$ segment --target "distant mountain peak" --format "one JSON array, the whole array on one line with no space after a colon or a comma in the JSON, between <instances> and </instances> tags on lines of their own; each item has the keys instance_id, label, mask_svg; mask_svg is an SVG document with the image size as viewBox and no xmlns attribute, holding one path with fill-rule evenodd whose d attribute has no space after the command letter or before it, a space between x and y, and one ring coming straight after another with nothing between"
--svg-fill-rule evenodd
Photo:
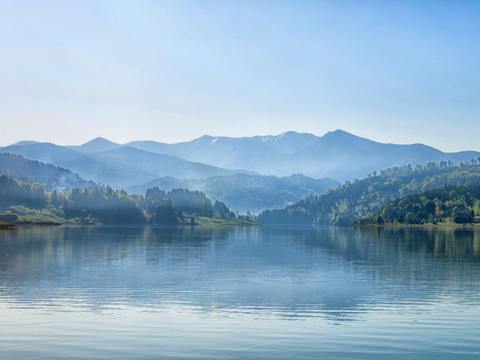
<instances>
[{"instance_id":1,"label":"distant mountain peak","mask_svg":"<svg viewBox=\"0 0 480 360\"><path fill-rule=\"evenodd\" d=\"M287 131L275 136L270 136L273 138L281 139L282 138L289 138L308 137L316 137L316 136L310 133L305 132L301 132L293 131L289 130L291 131Z\"/></svg>"},{"instance_id":2,"label":"distant mountain peak","mask_svg":"<svg viewBox=\"0 0 480 360\"><path fill-rule=\"evenodd\" d=\"M300 132L290 130L282 133L277 136L278 137L294 136L303 135L311 135L313 134Z\"/></svg>"},{"instance_id":3,"label":"distant mountain peak","mask_svg":"<svg viewBox=\"0 0 480 360\"><path fill-rule=\"evenodd\" d=\"M15 143L9 146L25 146L32 145L40 143L39 142L31 140L23 140L25 141L20 141Z\"/></svg>"},{"instance_id":4,"label":"distant mountain peak","mask_svg":"<svg viewBox=\"0 0 480 360\"><path fill-rule=\"evenodd\" d=\"M98 152L112 150L122 145L120 145L102 137L97 137L93 139L77 147L75 147L79 150L86 152Z\"/></svg>"},{"instance_id":5,"label":"distant mountain peak","mask_svg":"<svg viewBox=\"0 0 480 360\"><path fill-rule=\"evenodd\" d=\"M81 145L82 146L96 144L110 144L117 145L117 144L103 137L97 137Z\"/></svg>"},{"instance_id":6,"label":"distant mountain peak","mask_svg":"<svg viewBox=\"0 0 480 360\"><path fill-rule=\"evenodd\" d=\"M275 136L269 136L267 137L282 138L289 137L299 135L299 133L294 131L288 131L281 133Z\"/></svg>"},{"instance_id":7,"label":"distant mountain peak","mask_svg":"<svg viewBox=\"0 0 480 360\"><path fill-rule=\"evenodd\" d=\"M211 143L213 140L219 138L209 135L204 135L202 136L191 141L191 142L198 143Z\"/></svg>"},{"instance_id":8,"label":"distant mountain peak","mask_svg":"<svg viewBox=\"0 0 480 360\"><path fill-rule=\"evenodd\" d=\"M382 144L373 140L350 133L341 129L339 129L332 131L328 132L320 138L320 141L326 142L333 145L345 146L347 144L354 144L359 145L361 144L367 146L374 145L378 145Z\"/></svg>"},{"instance_id":9,"label":"distant mountain peak","mask_svg":"<svg viewBox=\"0 0 480 360\"><path fill-rule=\"evenodd\" d=\"M358 138L358 136L348 132L341 129L335 129L337 130L327 132L324 136L325 137L351 137Z\"/></svg>"},{"instance_id":10,"label":"distant mountain peak","mask_svg":"<svg viewBox=\"0 0 480 360\"><path fill-rule=\"evenodd\" d=\"M275 141L276 142L280 141L301 139L310 138L315 138L316 136L312 134L308 133L304 133L293 131L287 131L276 135L272 135L256 136L252 138L256 139L255 138L260 140L263 142Z\"/></svg>"}]
</instances>

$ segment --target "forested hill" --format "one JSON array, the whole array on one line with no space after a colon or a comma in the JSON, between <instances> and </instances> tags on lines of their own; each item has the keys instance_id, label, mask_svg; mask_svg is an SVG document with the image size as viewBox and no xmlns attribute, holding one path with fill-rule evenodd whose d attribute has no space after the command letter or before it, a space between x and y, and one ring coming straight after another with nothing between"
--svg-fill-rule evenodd
<instances>
[{"instance_id":1,"label":"forested hill","mask_svg":"<svg viewBox=\"0 0 480 360\"><path fill-rule=\"evenodd\" d=\"M6 175L15 178L28 182L42 184L47 190L59 190L61 191L76 188L93 188L97 186L94 182L83 179L78 175L69 170L39 161L27 159L20 155L9 153L4 153L0 152L0 174Z\"/></svg>"},{"instance_id":2,"label":"forested hill","mask_svg":"<svg viewBox=\"0 0 480 360\"><path fill-rule=\"evenodd\" d=\"M167 192L154 188L148 190L145 196L133 196L123 191L118 191L106 186L99 186L92 188L75 189L63 192L45 190L41 185L24 182L4 175L0 175L0 221L10 221L16 223L54 223L61 224L68 220L83 223L128 224L160 224L173 225L186 222L190 223L192 217L201 217L227 219L232 219L236 217L224 203L217 201L213 203L201 192L178 189Z\"/></svg>"},{"instance_id":3,"label":"forested hill","mask_svg":"<svg viewBox=\"0 0 480 360\"><path fill-rule=\"evenodd\" d=\"M373 173L365 179L348 182L338 188L320 196L311 196L281 210L271 210L263 212L258 218L259 223L270 224L339 224L346 225L371 217L381 210L388 202L417 193L447 186L471 186L480 184L480 160L473 160L466 164L454 165L450 162L430 163L426 165L396 167Z\"/></svg>"},{"instance_id":4,"label":"forested hill","mask_svg":"<svg viewBox=\"0 0 480 360\"><path fill-rule=\"evenodd\" d=\"M384 206L381 211L370 218L362 220L362 223L373 224L397 223L404 224L453 223L466 224L480 222L480 185L472 186L449 186L412 195L391 202Z\"/></svg>"}]
</instances>

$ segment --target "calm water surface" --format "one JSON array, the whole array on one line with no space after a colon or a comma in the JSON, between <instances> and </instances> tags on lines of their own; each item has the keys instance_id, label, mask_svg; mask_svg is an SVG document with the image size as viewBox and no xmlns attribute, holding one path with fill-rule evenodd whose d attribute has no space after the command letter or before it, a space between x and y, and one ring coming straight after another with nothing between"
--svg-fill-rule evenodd
<instances>
[{"instance_id":1,"label":"calm water surface","mask_svg":"<svg viewBox=\"0 0 480 360\"><path fill-rule=\"evenodd\" d=\"M233 228L224 230L93 227L46 227L0 231L0 359L13 359L256 359L480 359L480 232L452 230L381 230L345 228L287 229Z\"/></svg>"}]
</instances>

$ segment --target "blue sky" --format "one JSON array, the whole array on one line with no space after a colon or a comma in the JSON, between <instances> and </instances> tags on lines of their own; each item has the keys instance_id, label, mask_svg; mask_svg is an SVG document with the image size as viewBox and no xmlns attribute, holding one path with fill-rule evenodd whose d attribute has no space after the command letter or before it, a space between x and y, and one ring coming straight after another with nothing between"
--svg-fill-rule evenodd
<instances>
[{"instance_id":1,"label":"blue sky","mask_svg":"<svg viewBox=\"0 0 480 360\"><path fill-rule=\"evenodd\" d=\"M0 145L24 139L32 139L67 144L80 143L97 136L104 136L116 141L151 139L171 142L193 138L204 134L239 136L280 133L291 129L319 134L339 128L380 141L404 143L423 142L445 150L480 149L480 2L474 1L150 1L0 1Z\"/></svg>"}]
</instances>

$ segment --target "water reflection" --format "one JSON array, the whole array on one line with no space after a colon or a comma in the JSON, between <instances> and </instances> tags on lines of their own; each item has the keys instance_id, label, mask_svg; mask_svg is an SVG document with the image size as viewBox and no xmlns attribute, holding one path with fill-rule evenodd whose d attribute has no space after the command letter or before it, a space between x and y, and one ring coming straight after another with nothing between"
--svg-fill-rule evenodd
<instances>
[{"instance_id":1,"label":"water reflection","mask_svg":"<svg viewBox=\"0 0 480 360\"><path fill-rule=\"evenodd\" d=\"M201 312L225 314L246 314L258 316L277 316L287 319L300 319L319 316L338 322L361 320L364 312L388 308L401 304L425 304L447 300L459 303L477 303L479 294L480 232L463 230L428 230L408 229L386 230L325 227L316 229L272 229L250 228L211 229L130 227L47 227L20 229L0 232L0 302L10 307L71 311L106 311L129 307L142 308L146 311L159 311L178 306Z\"/></svg>"}]
</instances>

